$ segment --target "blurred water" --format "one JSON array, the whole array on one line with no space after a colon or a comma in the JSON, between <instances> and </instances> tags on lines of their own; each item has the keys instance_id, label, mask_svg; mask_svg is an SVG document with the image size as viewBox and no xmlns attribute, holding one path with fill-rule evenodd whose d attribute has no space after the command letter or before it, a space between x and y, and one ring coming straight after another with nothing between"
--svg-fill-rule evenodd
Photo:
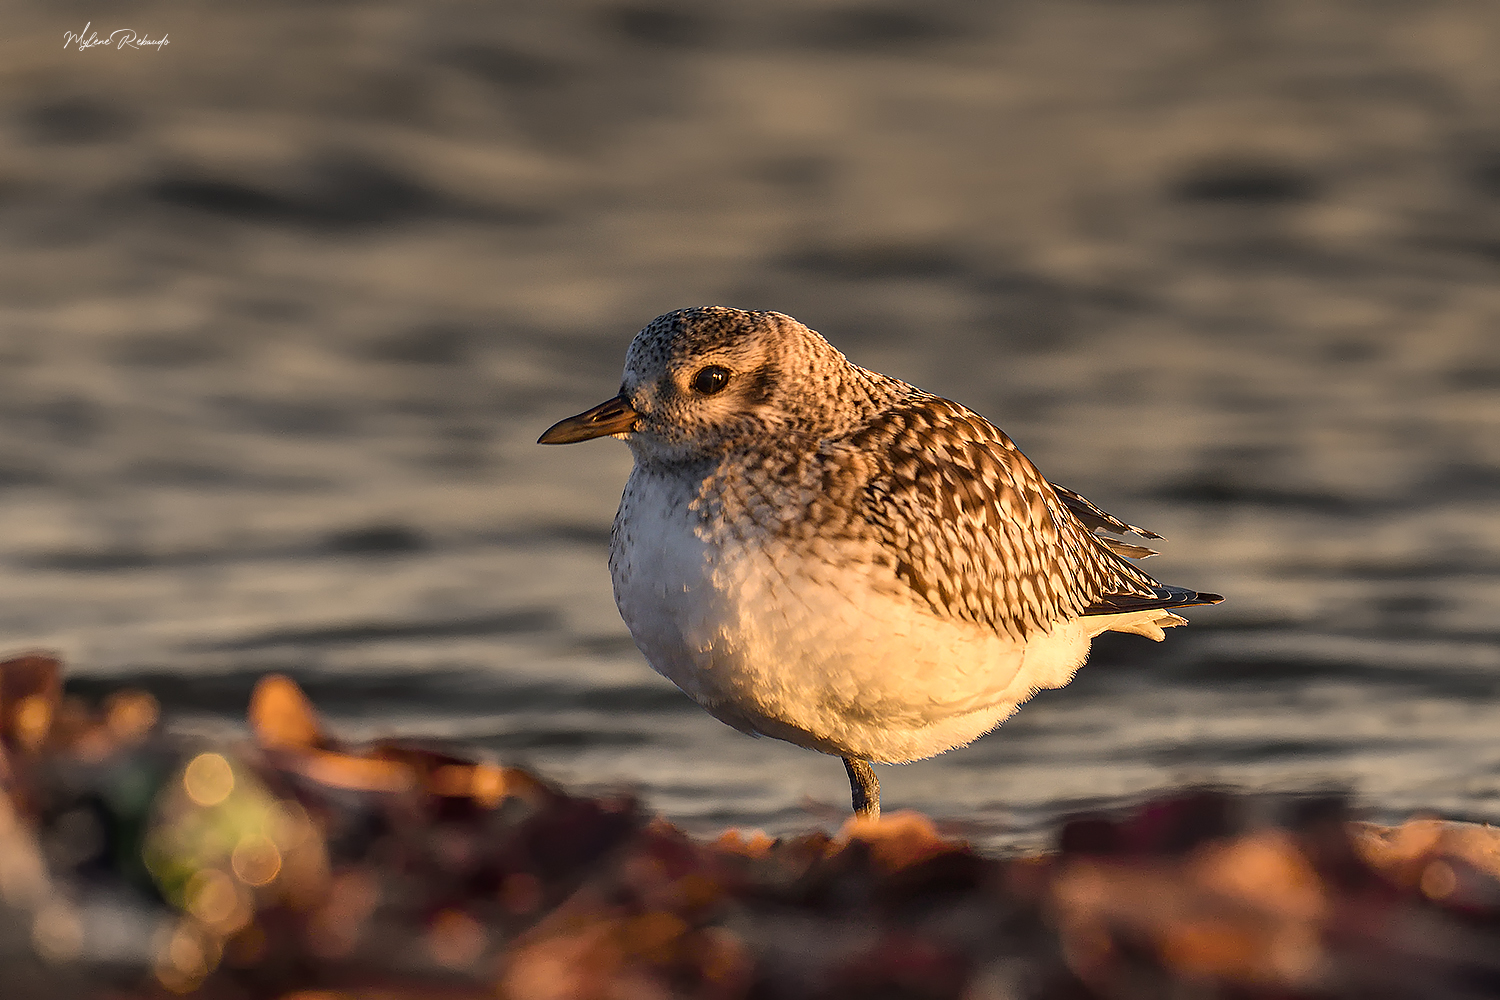
<instances>
[{"instance_id":1,"label":"blurred water","mask_svg":"<svg viewBox=\"0 0 1500 1000\"><path fill-rule=\"evenodd\" d=\"M149 685L186 729L232 729L260 672L291 672L347 735L454 739L569 782L635 788L668 816L701 831L742 824L781 832L843 817L848 791L838 761L723 728L645 667L613 609L605 564L608 528L630 458L614 441L545 450L532 442L550 422L613 394L628 338L656 313L704 301L783 310L809 322L855 360L970 404L1007 429L1051 478L1172 539L1149 569L1166 581L1228 594L1162 643L1110 635L1072 686L1043 694L995 734L938 759L881 771L887 806L921 808L997 845L1031 841L1061 812L1196 780L1275 789L1347 787L1378 814L1424 809L1500 821L1500 128L1500 12L1484 2L1060 3L707 7L452 2L220 9L170 2L126 5L118 18L173 42L161 52L56 50L73 12L23 2L0 46L9 77L0 102L0 633L7 646L62 649L84 694L118 682Z\"/></svg>"}]
</instances>

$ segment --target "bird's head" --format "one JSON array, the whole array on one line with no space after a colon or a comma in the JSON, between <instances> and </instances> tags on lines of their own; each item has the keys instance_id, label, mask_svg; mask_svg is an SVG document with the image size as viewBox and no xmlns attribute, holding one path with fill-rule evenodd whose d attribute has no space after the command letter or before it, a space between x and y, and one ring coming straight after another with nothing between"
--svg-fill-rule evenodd
<instances>
[{"instance_id":1,"label":"bird's head","mask_svg":"<svg viewBox=\"0 0 1500 1000\"><path fill-rule=\"evenodd\" d=\"M658 317L636 335L628 350L619 395L583 413L559 422L542 435L539 443L569 443L612 434L627 441L639 460L673 463L692 462L716 456L744 444L796 435L820 436L829 431L830 404L846 394L845 386L856 369L818 334L789 316L773 312L751 312L716 305L678 310Z\"/></svg>"}]
</instances>

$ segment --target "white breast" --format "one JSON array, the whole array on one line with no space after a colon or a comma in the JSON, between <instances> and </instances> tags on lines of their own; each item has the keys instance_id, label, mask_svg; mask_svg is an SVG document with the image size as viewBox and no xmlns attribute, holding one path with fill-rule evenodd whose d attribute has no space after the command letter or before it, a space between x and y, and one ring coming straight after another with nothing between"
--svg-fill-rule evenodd
<instances>
[{"instance_id":1,"label":"white breast","mask_svg":"<svg viewBox=\"0 0 1500 1000\"><path fill-rule=\"evenodd\" d=\"M911 599L889 574L851 552L793 550L773 537L706 528L690 508L693 494L689 483L635 470L626 486L610 558L616 603L637 644L652 666L719 718L733 726L825 752L890 762L919 759L968 742L997 725L1039 688L1065 685L1088 654L1089 638L1078 619L1022 645L981 625L937 616Z\"/></svg>"}]
</instances>

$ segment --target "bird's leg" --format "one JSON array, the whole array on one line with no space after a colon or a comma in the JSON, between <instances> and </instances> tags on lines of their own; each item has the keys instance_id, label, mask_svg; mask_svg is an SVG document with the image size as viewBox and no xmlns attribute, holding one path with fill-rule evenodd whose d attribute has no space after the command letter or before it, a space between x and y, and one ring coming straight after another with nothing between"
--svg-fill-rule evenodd
<instances>
[{"instance_id":1,"label":"bird's leg","mask_svg":"<svg viewBox=\"0 0 1500 1000\"><path fill-rule=\"evenodd\" d=\"M880 796L878 779L869 762L860 758L844 757L843 759L850 783L853 809L857 817L868 819L878 819L880 815Z\"/></svg>"}]
</instances>

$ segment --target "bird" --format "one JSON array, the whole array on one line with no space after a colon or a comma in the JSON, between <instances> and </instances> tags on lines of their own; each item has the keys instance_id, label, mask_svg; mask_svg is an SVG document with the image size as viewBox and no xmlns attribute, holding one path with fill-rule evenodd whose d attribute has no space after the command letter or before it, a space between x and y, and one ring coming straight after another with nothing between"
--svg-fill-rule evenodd
<instances>
[{"instance_id":1,"label":"bird","mask_svg":"<svg viewBox=\"0 0 1500 1000\"><path fill-rule=\"evenodd\" d=\"M701 305L663 314L638 331L628 348L618 395L546 429L538 444L568 444L611 435L629 445L634 461L611 532L609 564L616 606L645 660L711 714L741 732L778 739L844 759L855 816L879 819L880 785L871 763L904 763L966 745L997 726L1038 690L1065 686L1086 659L1093 637L1112 630L1163 640L1165 628L1187 624L1174 609L1223 601L1220 595L1160 584L1131 561L1157 552L1112 535L1161 536L1110 515L1077 493L1049 482L1004 432L967 407L853 363L818 333L782 313Z\"/></svg>"}]
</instances>

